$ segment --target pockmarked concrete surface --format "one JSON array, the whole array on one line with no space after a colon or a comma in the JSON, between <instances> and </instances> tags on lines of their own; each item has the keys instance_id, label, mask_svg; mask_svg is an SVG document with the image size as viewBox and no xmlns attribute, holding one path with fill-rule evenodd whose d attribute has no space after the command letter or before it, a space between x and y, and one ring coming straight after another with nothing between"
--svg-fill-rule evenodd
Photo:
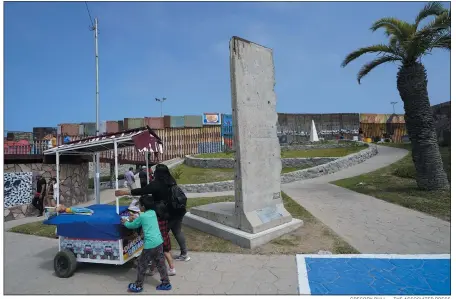
<instances>
[{"instance_id":1,"label":"pockmarked concrete surface","mask_svg":"<svg viewBox=\"0 0 456 299\"><path fill-rule=\"evenodd\" d=\"M177 275L170 278L174 289L168 292L155 290L155 286L159 284L159 274L152 277L146 277L143 294L264 294L297 294L297 272L295 256L284 256L276 255L270 256L191 252L191 260L187 262L176 262ZM34 294L87 295L127 294L127 285L136 280L136 271L131 264L120 266L93 264L79 264L75 274L69 278L59 278L55 276L53 266L53 259L58 250L57 240L5 232L5 240L4 289L5 295Z\"/></svg>"}]
</instances>

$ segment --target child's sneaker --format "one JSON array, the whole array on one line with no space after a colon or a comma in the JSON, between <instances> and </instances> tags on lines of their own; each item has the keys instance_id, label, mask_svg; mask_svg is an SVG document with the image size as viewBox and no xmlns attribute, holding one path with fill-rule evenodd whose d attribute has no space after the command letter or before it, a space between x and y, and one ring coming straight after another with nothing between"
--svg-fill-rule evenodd
<instances>
[{"instance_id":1,"label":"child's sneaker","mask_svg":"<svg viewBox=\"0 0 456 299\"><path fill-rule=\"evenodd\" d=\"M184 261L186 262L190 260L191 259L187 254L185 255L181 255L183 254L180 255L175 257L175 260L180 261Z\"/></svg>"},{"instance_id":2,"label":"child's sneaker","mask_svg":"<svg viewBox=\"0 0 456 299\"><path fill-rule=\"evenodd\" d=\"M163 283L159 285L156 288L156 290L162 290L167 291L172 289L172 285L168 283L169 284L165 284Z\"/></svg>"},{"instance_id":3,"label":"child's sneaker","mask_svg":"<svg viewBox=\"0 0 456 299\"><path fill-rule=\"evenodd\" d=\"M175 276L176 275L176 271L175 268L169 268L168 271L168 276Z\"/></svg>"},{"instance_id":4,"label":"child's sneaker","mask_svg":"<svg viewBox=\"0 0 456 299\"><path fill-rule=\"evenodd\" d=\"M143 287L139 287L134 283L130 283L128 286L128 291L136 293L142 292L143 291Z\"/></svg>"}]
</instances>

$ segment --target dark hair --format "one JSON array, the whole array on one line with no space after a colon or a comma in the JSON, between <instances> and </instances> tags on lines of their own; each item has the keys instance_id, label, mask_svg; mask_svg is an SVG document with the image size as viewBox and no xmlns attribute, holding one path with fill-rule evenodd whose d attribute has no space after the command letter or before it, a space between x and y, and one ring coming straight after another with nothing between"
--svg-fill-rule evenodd
<instances>
[{"instance_id":1,"label":"dark hair","mask_svg":"<svg viewBox=\"0 0 456 299\"><path fill-rule=\"evenodd\" d=\"M139 202L145 209L145 211L151 210L155 210L153 209L155 208L153 202L154 201L148 200L148 196L142 196L139 198Z\"/></svg>"},{"instance_id":2,"label":"dark hair","mask_svg":"<svg viewBox=\"0 0 456 299\"><path fill-rule=\"evenodd\" d=\"M132 170L135 168L131 167L129 169L130 171L134 171Z\"/></svg>"},{"instance_id":3,"label":"dark hair","mask_svg":"<svg viewBox=\"0 0 456 299\"><path fill-rule=\"evenodd\" d=\"M155 207L154 209L157 215L157 217L163 220L168 220L170 217L167 206L166 205L163 201L158 201L160 202L154 202Z\"/></svg>"},{"instance_id":4,"label":"dark hair","mask_svg":"<svg viewBox=\"0 0 456 299\"><path fill-rule=\"evenodd\" d=\"M157 164L154 173L154 179L163 183L170 186L175 185L177 184L175 180L171 174L168 167L166 165L162 164Z\"/></svg>"}]
</instances>

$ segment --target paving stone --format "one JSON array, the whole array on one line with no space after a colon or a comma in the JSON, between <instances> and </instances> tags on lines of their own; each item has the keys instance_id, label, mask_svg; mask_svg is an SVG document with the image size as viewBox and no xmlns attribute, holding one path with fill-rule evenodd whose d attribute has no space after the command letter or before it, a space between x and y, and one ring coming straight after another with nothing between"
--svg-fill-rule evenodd
<instances>
[{"instance_id":1,"label":"paving stone","mask_svg":"<svg viewBox=\"0 0 456 299\"><path fill-rule=\"evenodd\" d=\"M266 283L260 283L257 289L256 294L257 295L274 295L278 294L278 290L275 286L274 284Z\"/></svg>"},{"instance_id":2,"label":"paving stone","mask_svg":"<svg viewBox=\"0 0 456 299\"><path fill-rule=\"evenodd\" d=\"M203 285L208 286L213 286L218 285L221 281L222 277L222 273L217 271L211 270L207 270L202 272L201 272L197 280L199 282Z\"/></svg>"},{"instance_id":3,"label":"paving stone","mask_svg":"<svg viewBox=\"0 0 456 299\"><path fill-rule=\"evenodd\" d=\"M366 173L388 165L403 158L408 153L406 150L382 146L378 146L378 154L365 162L330 175L308 180L282 185L282 190L356 249L362 253L419 254L429 254L450 253L450 223L440 219L378 199L330 184L329 182Z\"/></svg>"},{"instance_id":4,"label":"paving stone","mask_svg":"<svg viewBox=\"0 0 456 299\"><path fill-rule=\"evenodd\" d=\"M247 281L243 280L241 281L237 281L235 282L230 290L226 292L226 294L231 295L255 295L257 292L258 286L250 281Z\"/></svg>"}]
</instances>

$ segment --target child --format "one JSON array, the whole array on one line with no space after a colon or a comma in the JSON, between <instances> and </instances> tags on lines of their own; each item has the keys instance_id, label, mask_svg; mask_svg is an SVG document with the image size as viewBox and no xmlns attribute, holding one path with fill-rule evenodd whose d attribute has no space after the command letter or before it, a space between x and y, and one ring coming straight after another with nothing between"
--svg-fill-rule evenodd
<instances>
[{"instance_id":1,"label":"child","mask_svg":"<svg viewBox=\"0 0 456 299\"><path fill-rule=\"evenodd\" d=\"M154 202L152 197L146 197L145 200L149 200L153 202L153 206L158 218L158 222L160 231L163 239L163 249L166 261L167 261L169 266L168 275L172 276L176 275L176 271L174 265L174 261L171 252L171 243L169 235L168 223L167 219L169 219L169 214L166 205L162 202ZM153 271L149 271L145 274L151 276L156 273Z\"/></svg>"},{"instance_id":2,"label":"child","mask_svg":"<svg viewBox=\"0 0 456 299\"><path fill-rule=\"evenodd\" d=\"M135 229L142 227L144 234L144 248L138 259L137 272L137 279L135 283L130 283L128 287L129 291L139 293L137 292L142 292L146 271L150 262L152 262L151 268L157 267L161 277L161 284L156 287L157 290L171 290L172 287L169 280L163 252L163 241L158 224L157 217L152 205L143 199L140 199L140 207L141 213L139 217L133 220L131 217L131 222L124 219L122 219L122 223L129 229Z\"/></svg>"}]
</instances>

